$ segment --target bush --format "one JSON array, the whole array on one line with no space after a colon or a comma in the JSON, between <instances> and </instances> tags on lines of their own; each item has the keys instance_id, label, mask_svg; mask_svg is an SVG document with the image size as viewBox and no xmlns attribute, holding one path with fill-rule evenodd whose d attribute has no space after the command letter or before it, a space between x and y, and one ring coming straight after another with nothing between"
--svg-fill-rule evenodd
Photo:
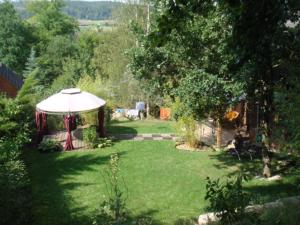
<instances>
[{"instance_id":1,"label":"bush","mask_svg":"<svg viewBox=\"0 0 300 225\"><path fill-rule=\"evenodd\" d=\"M108 199L100 204L100 209L93 221L93 225L113 225L126 224L129 218L128 210L126 209L125 202L122 189L120 187L119 170L119 158L118 154L112 154L111 157L109 167L105 172L106 176L105 178L107 185L108 190L107 191L108 195Z\"/></svg>"},{"instance_id":2,"label":"bush","mask_svg":"<svg viewBox=\"0 0 300 225\"><path fill-rule=\"evenodd\" d=\"M92 127L86 128L83 131L83 139L85 143L87 143L90 148L97 148L95 147L102 148L109 147L113 144L111 140L107 138L98 138L98 133L97 135L96 127L94 126L90 126Z\"/></svg>"},{"instance_id":3,"label":"bush","mask_svg":"<svg viewBox=\"0 0 300 225\"><path fill-rule=\"evenodd\" d=\"M85 128L83 131L83 139L85 143L87 143L89 147L93 148L97 147L98 141L98 137L96 129L96 126L90 126L92 127Z\"/></svg>"},{"instance_id":4,"label":"bush","mask_svg":"<svg viewBox=\"0 0 300 225\"><path fill-rule=\"evenodd\" d=\"M38 149L41 152L47 153L51 152L55 152L62 151L62 147L60 143L57 141L49 139L43 139L41 143L39 144Z\"/></svg>"},{"instance_id":5,"label":"bush","mask_svg":"<svg viewBox=\"0 0 300 225\"><path fill-rule=\"evenodd\" d=\"M237 221L241 220L245 215L245 207L249 204L251 199L249 194L243 191L242 184L244 177L240 175L235 178L230 180L228 180L222 184L219 179L215 180L211 180L208 176L206 187L206 194L205 199L209 201L210 205L210 209L212 209L220 219L221 224L225 225L229 225L233 224Z\"/></svg>"},{"instance_id":6,"label":"bush","mask_svg":"<svg viewBox=\"0 0 300 225\"><path fill-rule=\"evenodd\" d=\"M196 136L196 127L197 129L196 122L192 116L181 116L183 117L179 117L176 125L176 129L178 136L182 138L189 146L193 147L197 147L199 143L199 141Z\"/></svg>"},{"instance_id":7,"label":"bush","mask_svg":"<svg viewBox=\"0 0 300 225\"><path fill-rule=\"evenodd\" d=\"M27 174L25 165L21 159L21 157L18 143L23 141L14 139L4 141L0 139L0 224L8 224L21 225L30 224L31 216L31 197L28 174Z\"/></svg>"},{"instance_id":8,"label":"bush","mask_svg":"<svg viewBox=\"0 0 300 225\"><path fill-rule=\"evenodd\" d=\"M113 141L107 138L99 138L98 141L97 147L99 148L103 148L112 146L113 143L111 142Z\"/></svg>"}]
</instances>

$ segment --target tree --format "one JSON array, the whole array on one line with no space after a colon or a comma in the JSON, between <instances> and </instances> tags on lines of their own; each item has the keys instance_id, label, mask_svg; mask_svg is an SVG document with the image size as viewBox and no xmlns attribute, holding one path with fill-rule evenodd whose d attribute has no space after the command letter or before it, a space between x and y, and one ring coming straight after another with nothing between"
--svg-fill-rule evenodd
<instances>
[{"instance_id":1,"label":"tree","mask_svg":"<svg viewBox=\"0 0 300 225\"><path fill-rule=\"evenodd\" d=\"M59 75L63 74L63 67L64 61L75 56L76 54L76 46L72 42L72 38L64 36L56 36L51 39L48 45L43 54L38 58L39 72L38 78L41 84L49 88L54 79L58 77Z\"/></svg>"},{"instance_id":2,"label":"tree","mask_svg":"<svg viewBox=\"0 0 300 225\"><path fill-rule=\"evenodd\" d=\"M271 1L230 1L226 0L214 1L207 0L202 2L194 1L171 1L163 2L157 1L162 8L160 15L157 19L157 29L152 34L155 45L164 45L171 40L173 33L177 32L182 34L186 34L186 23L189 21L195 22L195 15L203 16L208 18L214 8L219 11L219 18L224 18L226 22L225 26L230 28L229 38L222 40L222 43L216 42L216 46L225 46L232 58L232 60L223 61L228 71L227 77L239 82L245 82L245 91L250 102L259 102L259 110L262 115L260 122L260 129L264 132L265 140L266 150L270 149L271 143L272 128L274 119L274 98L275 88L286 85L286 82L293 74L287 65L299 63L299 54L292 48L299 46L299 39L297 36L299 32L299 13L300 5L299 1L283 1L279 0ZM270 177L270 159L268 156L268 151L264 151L264 174ZM211 53L212 59L220 53L224 56L224 52L217 51ZM294 23L294 27L287 26L287 22ZM200 61L204 57L199 57ZM215 32L209 32L213 35Z\"/></svg>"},{"instance_id":3,"label":"tree","mask_svg":"<svg viewBox=\"0 0 300 225\"><path fill-rule=\"evenodd\" d=\"M31 37L30 38L28 27L21 19L17 14L12 4L7 1L0 3L0 61L8 66L8 67L17 72L22 72L28 55L30 51Z\"/></svg>"},{"instance_id":4,"label":"tree","mask_svg":"<svg viewBox=\"0 0 300 225\"><path fill-rule=\"evenodd\" d=\"M31 48L31 51L26 63L25 64L25 68L23 72L23 77L26 78L37 68L37 64L36 53L34 49L35 48Z\"/></svg>"},{"instance_id":5,"label":"tree","mask_svg":"<svg viewBox=\"0 0 300 225\"><path fill-rule=\"evenodd\" d=\"M64 2L61 0L52 0L50 1L44 0L40 1L29 1L27 7L30 13L32 13L32 17L28 19L30 23L34 28L35 35L38 39L40 43L39 44L39 50L44 49L47 45L52 39L54 37L58 35L73 35L78 28L78 24L75 19L61 12L62 7L64 6Z\"/></svg>"},{"instance_id":6,"label":"tree","mask_svg":"<svg viewBox=\"0 0 300 225\"><path fill-rule=\"evenodd\" d=\"M228 47L228 40L232 31L229 25L227 17L223 15L221 10L212 2L207 3L206 12L200 15L191 11L189 15L189 19L177 20L173 23L164 21L172 19L172 15L168 17L169 9L168 4L157 2L156 22L152 26L150 34L145 36L142 32L139 33L141 45L133 52L132 57L131 69L138 79L145 79L161 92L170 96L173 100L179 96L183 109L179 110L184 114L189 114L198 120L208 115L215 119L219 125L228 107L234 103L242 93L241 89L243 82L232 79L231 72L229 66L235 59ZM220 146L220 134L217 142Z\"/></svg>"},{"instance_id":7,"label":"tree","mask_svg":"<svg viewBox=\"0 0 300 225\"><path fill-rule=\"evenodd\" d=\"M283 1L279 0L271 1L257 1L246 2L246 1L235 2L225 1L221 1L221 5L229 16L233 27L232 41L231 46L239 56L239 61L234 66L238 73L242 74L241 78L245 80L249 100L258 101L261 114L260 127L265 137L264 145L267 146L263 152L264 169L263 173L266 177L271 175L270 166L270 158L268 152L271 148L275 106L274 102L275 96L275 88L280 86L285 85L285 80L289 80L290 77L295 75L287 67L286 62L299 64L299 59L295 62L290 55L294 53L295 42L299 44L299 39L295 30L299 30L299 25L295 28L287 27L287 21L295 22L300 20L299 12L300 8L299 2L293 1Z\"/></svg>"}]
</instances>

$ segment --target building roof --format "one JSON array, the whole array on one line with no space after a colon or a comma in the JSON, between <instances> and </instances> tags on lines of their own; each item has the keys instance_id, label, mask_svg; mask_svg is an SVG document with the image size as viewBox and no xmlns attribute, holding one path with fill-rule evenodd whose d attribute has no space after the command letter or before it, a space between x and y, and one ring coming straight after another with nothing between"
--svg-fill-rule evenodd
<instances>
[{"instance_id":1,"label":"building roof","mask_svg":"<svg viewBox=\"0 0 300 225\"><path fill-rule=\"evenodd\" d=\"M22 86L23 85L23 81L21 77L11 70L6 66L2 63L0 61L0 76L4 77L7 80L15 87L19 90Z\"/></svg>"}]
</instances>

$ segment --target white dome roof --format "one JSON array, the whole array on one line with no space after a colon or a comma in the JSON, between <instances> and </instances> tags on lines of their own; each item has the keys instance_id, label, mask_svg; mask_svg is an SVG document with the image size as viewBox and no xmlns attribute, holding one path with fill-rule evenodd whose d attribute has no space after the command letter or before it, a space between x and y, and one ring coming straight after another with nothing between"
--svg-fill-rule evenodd
<instances>
[{"instance_id":1,"label":"white dome roof","mask_svg":"<svg viewBox=\"0 0 300 225\"><path fill-rule=\"evenodd\" d=\"M69 89L65 89L60 92L49 97L36 105L37 110L40 111L51 114L51 113L56 114L77 113L82 112L86 112L95 110L105 105L106 103L104 100L94 95L87 92L82 91L78 88L71 88Z\"/></svg>"}]
</instances>

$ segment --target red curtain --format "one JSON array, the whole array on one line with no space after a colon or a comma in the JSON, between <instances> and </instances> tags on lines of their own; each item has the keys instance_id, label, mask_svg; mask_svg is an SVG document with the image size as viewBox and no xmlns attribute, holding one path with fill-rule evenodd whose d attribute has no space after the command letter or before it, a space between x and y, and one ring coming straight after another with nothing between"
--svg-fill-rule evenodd
<instances>
[{"instance_id":1,"label":"red curtain","mask_svg":"<svg viewBox=\"0 0 300 225\"><path fill-rule=\"evenodd\" d=\"M104 107L100 107L102 108L99 108L98 115L98 120L99 128L98 126L99 136L101 137L105 137L104 121Z\"/></svg>"},{"instance_id":2,"label":"red curtain","mask_svg":"<svg viewBox=\"0 0 300 225\"><path fill-rule=\"evenodd\" d=\"M74 148L73 144L72 143L71 129L72 124L72 120L71 115L67 115L64 119L64 122L67 132L66 138L66 142L64 148L66 150L73 150Z\"/></svg>"},{"instance_id":3,"label":"red curtain","mask_svg":"<svg viewBox=\"0 0 300 225\"><path fill-rule=\"evenodd\" d=\"M36 111L35 116L35 120L37 128L37 143L40 143L42 140L43 135L47 133L47 117L46 113L44 113Z\"/></svg>"}]
</instances>

